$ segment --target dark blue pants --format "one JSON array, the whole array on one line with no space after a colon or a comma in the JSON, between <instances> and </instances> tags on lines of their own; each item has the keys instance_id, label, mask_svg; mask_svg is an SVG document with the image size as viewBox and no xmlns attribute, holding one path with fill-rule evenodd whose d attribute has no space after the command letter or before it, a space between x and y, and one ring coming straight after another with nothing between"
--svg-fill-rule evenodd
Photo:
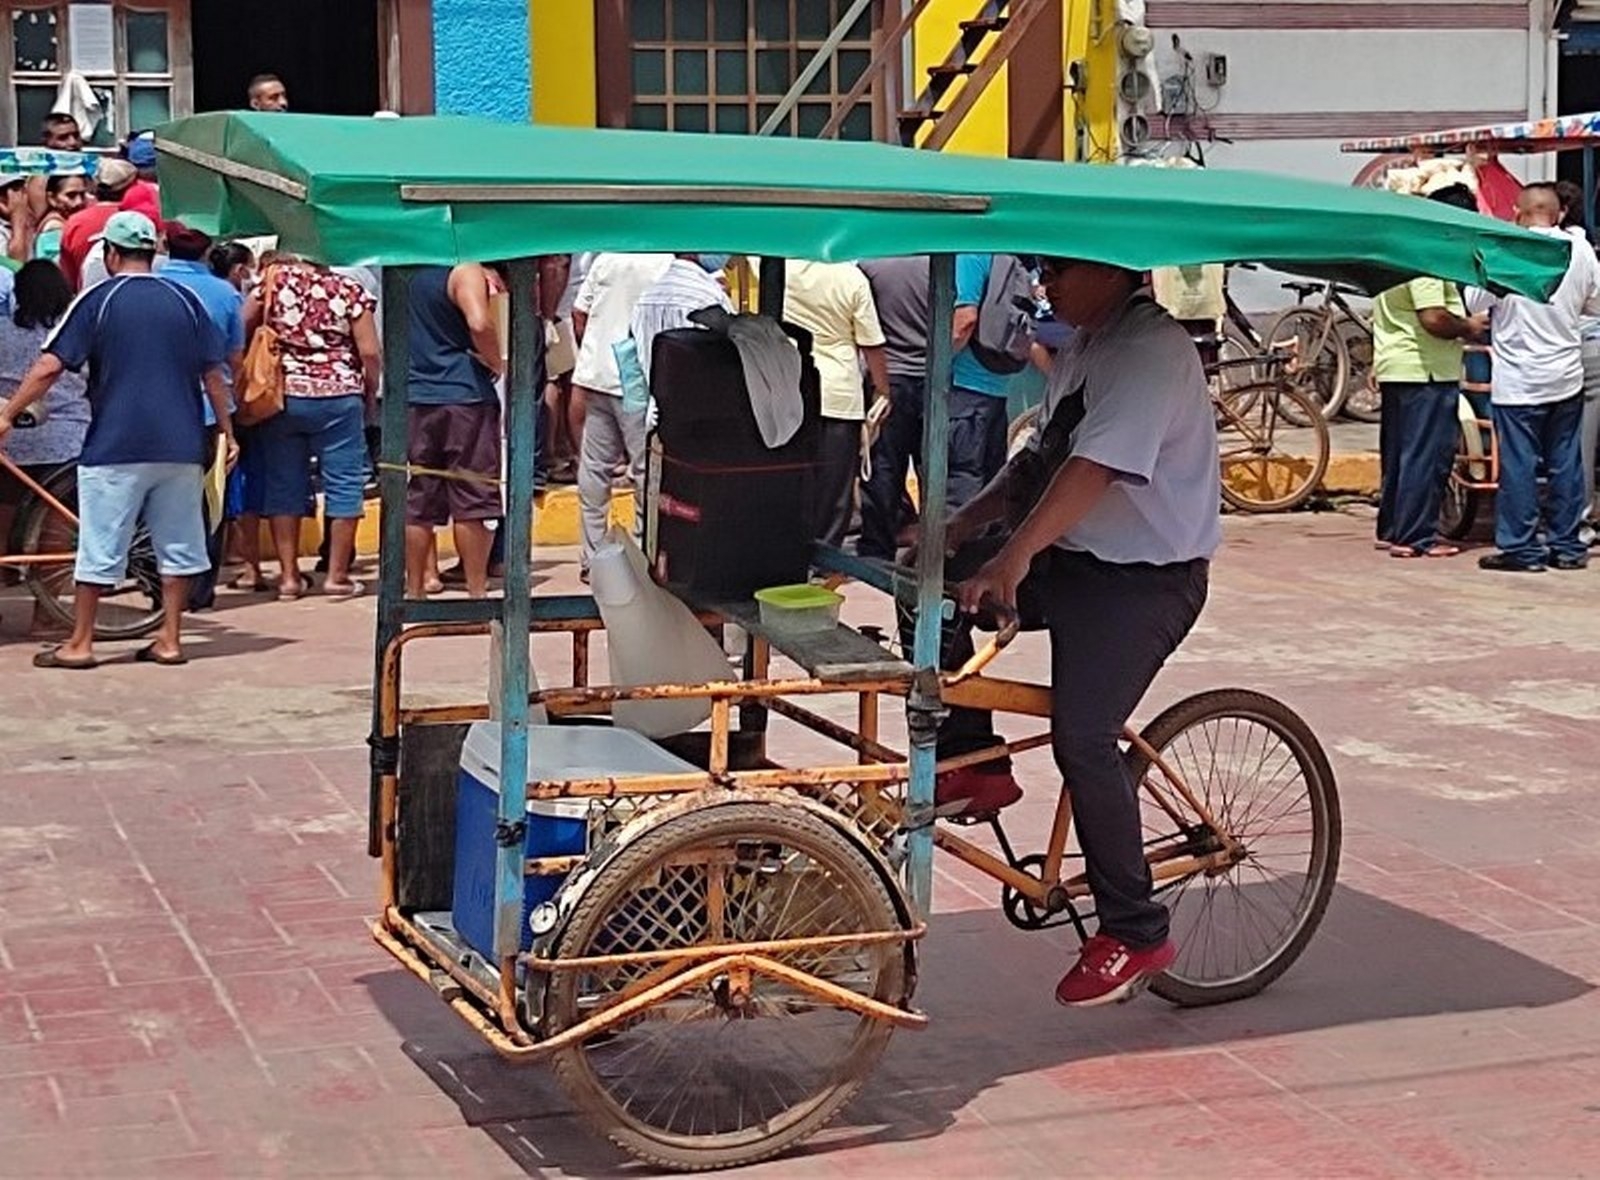
<instances>
[{"instance_id":1,"label":"dark blue pants","mask_svg":"<svg viewBox=\"0 0 1600 1180\"><path fill-rule=\"evenodd\" d=\"M905 522L902 509L908 464L920 461L926 391L925 380L896 376L891 378L891 412L873 448L871 478L863 487L861 532L857 551L863 556L892 560L896 553L895 536ZM954 387L949 402L948 478L946 504L953 509L971 501L1004 465L1008 424L1006 399Z\"/></svg>"},{"instance_id":2,"label":"dark blue pants","mask_svg":"<svg viewBox=\"0 0 1600 1180\"><path fill-rule=\"evenodd\" d=\"M1381 386L1380 458L1382 473L1376 537L1392 544L1425 550L1435 545L1443 494L1451 470L1459 426L1457 407L1459 391L1455 382L1384 382Z\"/></svg>"},{"instance_id":3,"label":"dark blue pants","mask_svg":"<svg viewBox=\"0 0 1600 1180\"><path fill-rule=\"evenodd\" d=\"M1209 565L1204 559L1162 566L1106 563L1084 553L1068 553L1052 548L1039 556L1019 588L1017 605L1025 629L1047 628L1051 646L1052 746L1057 767L1071 792L1074 829L1082 848L1101 930L1136 948L1158 944L1168 936L1168 911L1152 894L1151 876L1145 857L1138 796L1118 744L1122 729L1163 665L1191 630L1207 598ZM991 713L969 709L951 709L938 737L938 756L947 758L997 745ZM963 619L946 625L940 667L956 669L973 653L972 621ZM969 576L1003 544L1000 538L986 538L963 547L947 564L946 575L952 581ZM992 770L1009 764L1009 759L985 765Z\"/></svg>"},{"instance_id":4,"label":"dark blue pants","mask_svg":"<svg viewBox=\"0 0 1600 1180\"><path fill-rule=\"evenodd\" d=\"M1558 402L1533 406L1494 405L1493 414L1501 455L1499 486L1496 497L1496 545L1505 555L1525 565L1543 564L1549 557L1582 558L1588 552L1577 536L1584 512L1585 491L1582 465L1581 426L1583 401L1581 392ZM1541 468L1546 476L1541 535L1541 512L1538 476Z\"/></svg>"}]
</instances>

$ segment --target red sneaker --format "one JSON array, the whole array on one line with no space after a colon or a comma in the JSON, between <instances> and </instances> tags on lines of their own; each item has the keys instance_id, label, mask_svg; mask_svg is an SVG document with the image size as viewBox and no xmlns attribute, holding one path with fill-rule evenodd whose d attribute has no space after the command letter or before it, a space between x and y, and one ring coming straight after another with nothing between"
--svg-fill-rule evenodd
<instances>
[{"instance_id":1,"label":"red sneaker","mask_svg":"<svg viewBox=\"0 0 1600 1180\"><path fill-rule=\"evenodd\" d=\"M1169 939L1148 949L1134 950L1113 937L1097 933L1087 940L1077 961L1056 987L1056 997L1059 1003L1068 1006L1089 1007L1129 1000L1145 987L1153 977L1165 971L1176 959L1178 947Z\"/></svg>"},{"instance_id":2,"label":"red sneaker","mask_svg":"<svg viewBox=\"0 0 1600 1180\"><path fill-rule=\"evenodd\" d=\"M1022 791L1009 770L986 770L974 765L939 774L936 783L936 814L942 818L977 818L993 814L1021 799Z\"/></svg>"}]
</instances>

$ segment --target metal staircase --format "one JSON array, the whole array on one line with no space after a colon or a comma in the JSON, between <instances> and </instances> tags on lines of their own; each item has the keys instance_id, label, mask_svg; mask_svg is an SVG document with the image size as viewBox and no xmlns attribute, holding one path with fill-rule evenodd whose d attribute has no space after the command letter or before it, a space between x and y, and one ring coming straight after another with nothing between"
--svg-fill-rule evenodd
<instances>
[{"instance_id":1,"label":"metal staircase","mask_svg":"<svg viewBox=\"0 0 1600 1180\"><path fill-rule=\"evenodd\" d=\"M912 104L897 115L899 138L904 145L942 150L989 87L1040 15L1053 6L1058 8L1062 0L984 0L971 19L960 22L957 42L942 61L927 69L927 82ZM885 31L874 57L850 90L840 100L819 137L835 138L846 117L879 77L909 49L911 33L931 0L915 0L891 29Z\"/></svg>"}]
</instances>

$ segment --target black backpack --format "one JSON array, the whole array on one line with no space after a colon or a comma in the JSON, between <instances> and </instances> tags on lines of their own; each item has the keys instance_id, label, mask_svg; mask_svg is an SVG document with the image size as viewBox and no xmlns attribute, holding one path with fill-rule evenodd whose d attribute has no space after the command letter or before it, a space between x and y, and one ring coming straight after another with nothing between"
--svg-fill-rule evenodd
<instances>
[{"instance_id":1,"label":"black backpack","mask_svg":"<svg viewBox=\"0 0 1600 1180\"><path fill-rule=\"evenodd\" d=\"M1015 374L1027 366L1036 334L1035 305L1032 276L1015 255L997 254L993 258L978 311L978 319L968 345L974 358L986 369L997 374Z\"/></svg>"}]
</instances>

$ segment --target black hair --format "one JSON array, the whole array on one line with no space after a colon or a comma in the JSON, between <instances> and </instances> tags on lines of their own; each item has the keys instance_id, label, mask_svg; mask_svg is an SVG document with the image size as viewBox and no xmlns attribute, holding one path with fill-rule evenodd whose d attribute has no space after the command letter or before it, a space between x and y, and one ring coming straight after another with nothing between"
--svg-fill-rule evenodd
<instances>
[{"instance_id":1,"label":"black hair","mask_svg":"<svg viewBox=\"0 0 1600 1180\"><path fill-rule=\"evenodd\" d=\"M58 193L66 182L72 180L83 180L87 187L89 178L75 174L68 175L56 174L48 177L46 184L47 192L52 195Z\"/></svg>"},{"instance_id":2,"label":"black hair","mask_svg":"<svg viewBox=\"0 0 1600 1180\"><path fill-rule=\"evenodd\" d=\"M17 327L24 329L48 328L54 326L74 300L73 287L56 264L44 259L35 259L24 264L15 275L13 300L14 304L13 321Z\"/></svg>"},{"instance_id":3,"label":"black hair","mask_svg":"<svg viewBox=\"0 0 1600 1180\"><path fill-rule=\"evenodd\" d=\"M1582 186L1570 180L1560 180L1555 183L1554 187L1563 211L1561 226L1567 228L1582 225L1584 220L1584 190Z\"/></svg>"},{"instance_id":4,"label":"black hair","mask_svg":"<svg viewBox=\"0 0 1600 1180\"><path fill-rule=\"evenodd\" d=\"M252 76L247 87L247 94L253 96L258 88L273 83L283 84L283 80L278 75L271 73L263 73Z\"/></svg>"},{"instance_id":5,"label":"black hair","mask_svg":"<svg viewBox=\"0 0 1600 1180\"><path fill-rule=\"evenodd\" d=\"M1476 196L1467 184L1456 182L1428 194L1426 198L1468 212L1479 212Z\"/></svg>"},{"instance_id":6,"label":"black hair","mask_svg":"<svg viewBox=\"0 0 1600 1180\"><path fill-rule=\"evenodd\" d=\"M209 253L207 261L211 271L216 277L227 279L235 267L242 265L251 265L254 261L254 256L248 247L240 242L228 242L213 247Z\"/></svg>"},{"instance_id":7,"label":"black hair","mask_svg":"<svg viewBox=\"0 0 1600 1180\"><path fill-rule=\"evenodd\" d=\"M47 114L43 119L41 125L44 129L70 124L81 133L81 129L75 117L69 113L57 111Z\"/></svg>"},{"instance_id":8,"label":"black hair","mask_svg":"<svg viewBox=\"0 0 1600 1180\"><path fill-rule=\"evenodd\" d=\"M108 251L114 251L122 258L137 261L141 261L153 265L156 255L156 250L149 248L138 249L119 247L108 241L104 241L104 249Z\"/></svg>"}]
</instances>

